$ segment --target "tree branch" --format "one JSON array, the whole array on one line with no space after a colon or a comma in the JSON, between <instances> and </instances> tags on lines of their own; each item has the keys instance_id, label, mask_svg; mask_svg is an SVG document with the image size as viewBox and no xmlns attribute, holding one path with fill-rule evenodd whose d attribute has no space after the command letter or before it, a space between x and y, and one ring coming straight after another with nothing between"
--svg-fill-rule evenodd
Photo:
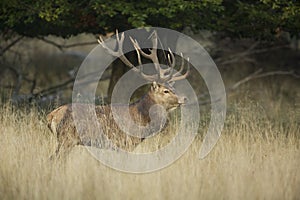
<instances>
[{"instance_id":1,"label":"tree branch","mask_svg":"<svg viewBox=\"0 0 300 200\"><path fill-rule=\"evenodd\" d=\"M5 47L2 49L1 48L0 55L1 56L8 50L22 39L24 38L24 36L20 36L18 37Z\"/></svg>"},{"instance_id":2,"label":"tree branch","mask_svg":"<svg viewBox=\"0 0 300 200\"><path fill-rule=\"evenodd\" d=\"M45 96L56 93L59 90L64 90L70 88L70 84L74 82L75 80L75 78L71 78L71 79L64 81L65 82L53 86L42 90L36 93L32 94L32 97L33 99L38 97L41 96ZM78 76L77 80L83 80L89 76L93 76L90 78L88 78L88 80L81 83L79 84L82 85L82 86L85 85L95 82L99 81L99 79L99 78L95 76L95 72L87 74L85 76L79 77ZM108 75L104 76L100 79L100 81L102 81L106 80L110 78L110 77L109 73ZM96 77L93 77L94 76Z\"/></svg>"},{"instance_id":3,"label":"tree branch","mask_svg":"<svg viewBox=\"0 0 300 200\"><path fill-rule=\"evenodd\" d=\"M269 76L280 75L288 75L292 76L296 78L300 78L300 75L297 74L293 71L272 71L261 73L264 70L261 68L259 69L253 73L247 76L234 84L234 85L229 88L229 91L232 91L238 88L240 85L245 83L251 80L252 80Z\"/></svg>"},{"instance_id":4,"label":"tree branch","mask_svg":"<svg viewBox=\"0 0 300 200\"><path fill-rule=\"evenodd\" d=\"M259 69L253 73L245 77L238 81L234 84L228 89L226 89L226 95L227 95L233 92L240 86L245 83L255 79L262 78L270 76L279 75L287 75L291 76L295 78L300 78L300 74L298 74L293 71L271 71L262 73L263 71L263 69L261 68ZM220 99L217 100L213 102L212 103L210 99L202 101L201 101L199 105L206 105L220 101ZM198 99L206 97L207 98L209 97L209 93L205 93L198 96Z\"/></svg>"},{"instance_id":5,"label":"tree branch","mask_svg":"<svg viewBox=\"0 0 300 200\"><path fill-rule=\"evenodd\" d=\"M96 40L94 41L87 42L75 43L66 45L62 44L59 44L51 40L47 39L44 37L36 37L40 40L44 42L52 45L56 47L60 50L62 51L63 49L70 48L78 46L82 46L91 45L98 44Z\"/></svg>"},{"instance_id":6,"label":"tree branch","mask_svg":"<svg viewBox=\"0 0 300 200\"><path fill-rule=\"evenodd\" d=\"M254 44L249 47L246 51L240 52L230 56L224 58L222 57L215 59L215 62L221 65L227 65L233 63L239 62L241 59L248 60L252 60L247 57L248 56L256 54L263 53L271 51L274 51L280 49L289 47L289 45L285 45L270 47L272 48L255 49L258 46L259 42L255 42Z\"/></svg>"}]
</instances>

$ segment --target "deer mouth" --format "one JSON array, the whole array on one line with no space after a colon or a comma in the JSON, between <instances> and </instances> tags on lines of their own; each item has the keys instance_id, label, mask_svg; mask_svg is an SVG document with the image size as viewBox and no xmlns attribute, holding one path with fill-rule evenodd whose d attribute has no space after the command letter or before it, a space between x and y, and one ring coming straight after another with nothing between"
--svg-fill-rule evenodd
<instances>
[{"instance_id":1,"label":"deer mouth","mask_svg":"<svg viewBox=\"0 0 300 200\"><path fill-rule=\"evenodd\" d=\"M178 106L185 104L186 104L188 99L186 97L182 97L178 99Z\"/></svg>"}]
</instances>

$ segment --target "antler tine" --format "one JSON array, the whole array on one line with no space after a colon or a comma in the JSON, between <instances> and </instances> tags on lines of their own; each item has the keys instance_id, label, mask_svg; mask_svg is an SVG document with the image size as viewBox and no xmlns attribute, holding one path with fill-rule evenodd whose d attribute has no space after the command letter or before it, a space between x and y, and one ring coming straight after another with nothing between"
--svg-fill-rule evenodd
<instances>
[{"instance_id":1,"label":"antler tine","mask_svg":"<svg viewBox=\"0 0 300 200\"><path fill-rule=\"evenodd\" d=\"M149 81L158 81L164 83L169 83L184 79L189 75L190 69L189 62L189 58L187 58L188 62L188 65L186 73L182 75L181 74L184 68L185 61L181 52L182 62L179 71L173 74L176 62L175 57L173 53L169 47L167 57L168 61L168 68L162 68L159 62L158 55L157 56L158 39L157 32L153 31L149 38L151 37L152 43L152 48L149 49L150 53L144 52L140 47L139 43L134 39L131 36L130 39L137 54L137 58L138 64L141 68L138 68L131 63L123 53L123 45L125 37L124 31L119 38L119 32L116 30L116 40L117 50L115 51L109 48L105 43L102 37L100 35L98 40L99 44L112 55L116 57L119 57L122 62L126 65L131 68L136 72L137 72L145 79ZM145 57L153 62L157 74L149 75L143 73L142 63L141 56Z\"/></svg>"},{"instance_id":2,"label":"antler tine","mask_svg":"<svg viewBox=\"0 0 300 200\"><path fill-rule=\"evenodd\" d=\"M171 67L174 68L175 66L175 57L173 53L169 47L168 49L169 52L168 57L168 61Z\"/></svg>"},{"instance_id":3,"label":"antler tine","mask_svg":"<svg viewBox=\"0 0 300 200\"><path fill-rule=\"evenodd\" d=\"M119 55L119 52L116 51L116 52L107 47L107 46L104 41L102 37L100 35L98 41L98 42L104 49L108 51L108 53L116 57L120 56Z\"/></svg>"},{"instance_id":4,"label":"antler tine","mask_svg":"<svg viewBox=\"0 0 300 200\"><path fill-rule=\"evenodd\" d=\"M138 42L136 42L138 41L131 38L132 43L136 50L137 48L138 50L142 56L153 61L153 59L155 59L154 55L156 55L158 54L156 52L157 45L156 44L155 50L155 52L154 50L153 52L154 46L152 50L148 50L150 51L150 54L145 53L140 47ZM157 56L156 56L156 60L157 58Z\"/></svg>"},{"instance_id":5,"label":"antler tine","mask_svg":"<svg viewBox=\"0 0 300 200\"><path fill-rule=\"evenodd\" d=\"M155 30L150 36L151 38L152 36L152 47L150 50L149 48L150 54L145 53L140 47L137 41L136 40L132 40L133 46L136 48L134 49L138 49L139 53L144 57L151 60L153 63L155 67L155 69L158 73L158 80L162 80L164 76L164 71L160 66L157 54L157 47L158 43L157 38L157 34Z\"/></svg>"},{"instance_id":6,"label":"antler tine","mask_svg":"<svg viewBox=\"0 0 300 200\"><path fill-rule=\"evenodd\" d=\"M124 31L121 35L121 37L119 37L118 30L116 30L116 44L118 47L116 51L111 50L113 49L108 48L104 41L102 37L100 35L98 41L101 46L106 50L108 51L108 53L116 57L119 57L123 63L129 67L134 69L135 71L139 71L138 70L126 57L123 52L123 43L125 38Z\"/></svg>"},{"instance_id":7,"label":"antler tine","mask_svg":"<svg viewBox=\"0 0 300 200\"><path fill-rule=\"evenodd\" d=\"M163 77L161 77L162 81L165 82L169 81L172 77L172 76L176 62L175 57L173 53L169 47L168 49L169 53L168 53L167 57L169 65L166 69L161 69L161 72Z\"/></svg>"},{"instance_id":8,"label":"antler tine","mask_svg":"<svg viewBox=\"0 0 300 200\"><path fill-rule=\"evenodd\" d=\"M184 73L186 74L180 75L182 73L178 73L182 71L183 67L183 65L182 65L180 70L174 74L173 74L171 78L168 82L173 82L187 78L188 74L189 76L190 71L190 67L189 58L187 58L187 63L188 63L187 67L187 71ZM182 58L183 60L183 57Z\"/></svg>"},{"instance_id":9,"label":"antler tine","mask_svg":"<svg viewBox=\"0 0 300 200\"><path fill-rule=\"evenodd\" d=\"M152 45L153 45L152 49L149 49L150 53L150 55L149 56L151 60L152 60L156 70L158 72L159 80L161 80L163 76L164 78L164 73L161 67L160 66L160 65L157 54L158 41L157 32L155 31L153 31L152 35L149 37L152 37Z\"/></svg>"},{"instance_id":10,"label":"antler tine","mask_svg":"<svg viewBox=\"0 0 300 200\"><path fill-rule=\"evenodd\" d=\"M157 75L147 75L144 73L143 72L143 64L142 64L140 52L141 52L140 48L136 39L135 41L131 36L130 39L136 51L138 59L138 63L140 67L139 72L140 75L145 79L150 81L154 81L157 80Z\"/></svg>"},{"instance_id":11,"label":"antler tine","mask_svg":"<svg viewBox=\"0 0 300 200\"><path fill-rule=\"evenodd\" d=\"M181 75L182 72L184 68L184 62L185 64L184 60L185 62L183 55L183 53L180 53L181 59L181 65L179 71L178 71L172 76L177 76Z\"/></svg>"},{"instance_id":12,"label":"antler tine","mask_svg":"<svg viewBox=\"0 0 300 200\"><path fill-rule=\"evenodd\" d=\"M131 36L129 37L132 43L134 48L135 48L137 54L138 60L138 64L141 65L142 65L141 57L138 44L136 40L134 40Z\"/></svg>"}]
</instances>

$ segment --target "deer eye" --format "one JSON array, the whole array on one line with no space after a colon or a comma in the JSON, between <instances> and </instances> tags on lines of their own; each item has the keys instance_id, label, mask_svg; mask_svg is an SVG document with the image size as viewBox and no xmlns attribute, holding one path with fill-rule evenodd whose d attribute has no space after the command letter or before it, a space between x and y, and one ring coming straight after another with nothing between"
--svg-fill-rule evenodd
<instances>
[{"instance_id":1,"label":"deer eye","mask_svg":"<svg viewBox=\"0 0 300 200\"><path fill-rule=\"evenodd\" d=\"M165 95L166 94L171 92L168 90L164 90Z\"/></svg>"}]
</instances>

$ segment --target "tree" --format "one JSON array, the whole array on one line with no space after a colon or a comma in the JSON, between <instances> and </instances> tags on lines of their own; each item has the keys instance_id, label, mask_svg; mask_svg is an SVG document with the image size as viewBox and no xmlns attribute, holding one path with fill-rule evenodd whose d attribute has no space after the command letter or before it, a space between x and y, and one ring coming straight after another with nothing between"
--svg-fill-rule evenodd
<instances>
[{"instance_id":1,"label":"tree","mask_svg":"<svg viewBox=\"0 0 300 200\"><path fill-rule=\"evenodd\" d=\"M13 0L11 1L4 1L1 3L2 11L0 17L0 30L4 35L9 36L13 32L23 36L35 37L49 35L49 34L67 37L85 32L97 34L104 34L108 32L113 32L117 29L121 31L137 27L150 26L166 27L178 30L182 30L185 27L194 24L195 16L201 16L201 18L197 19L197 23L201 23L202 28L211 29L214 22L217 18L217 13L222 10L221 0L209 1L191 1L178 0L166 1L162 0L156 1L132 1L117 0L113 1L101 0L77 0L73 1L63 0L48 1L40 0L35 1L31 0ZM112 69L112 74L108 93L111 94L112 89L120 76L124 73L125 67L120 67L121 62L116 62Z\"/></svg>"},{"instance_id":2,"label":"tree","mask_svg":"<svg viewBox=\"0 0 300 200\"><path fill-rule=\"evenodd\" d=\"M49 1L39 0L35 1L31 0L4 0L0 3L1 9L0 22L0 29L3 34L13 31L19 34L33 37L38 36L52 34L65 37L85 32L101 34L119 29L121 31L133 28L147 26L157 26L180 30L187 26L196 29L194 30L203 29L222 31L243 37L252 37L269 38L274 36L279 31L285 31L294 34L299 34L300 26L300 2L296 0L258 0L254 1L250 0L203 0L199 1L189 0L142 0L144 1L134 0L127 1L121 0L76 0L72 1L64 0L57 0Z\"/></svg>"},{"instance_id":3,"label":"tree","mask_svg":"<svg viewBox=\"0 0 300 200\"><path fill-rule=\"evenodd\" d=\"M225 9L222 16L218 22L219 24L219 30L225 31L236 36L243 37L249 37L261 39L273 39L281 33L284 32L288 32L293 35L299 37L300 25L300 2L296 0L258 0L254 1L248 0L232 1L228 0L223 2L222 6L223 5Z\"/></svg>"},{"instance_id":4,"label":"tree","mask_svg":"<svg viewBox=\"0 0 300 200\"><path fill-rule=\"evenodd\" d=\"M5 33L11 29L21 35L31 36L32 37L51 34L67 37L76 34L84 32L102 34L113 31L118 28L121 31L137 27L146 26L154 26L167 27L179 30L193 23L195 16L201 15L201 20L196 23L203 23L203 28L209 28L213 21L217 19L217 13L222 10L221 0L207 1L191 1L178 0L166 1L162 0L154 1L130 1L118 0L114 1L100 0L77 0L73 1L63 0L47 1L39 0L35 1L31 0L14 0L10 1L4 0L1 4L2 10L0 18L1 25L0 30Z\"/></svg>"},{"instance_id":5,"label":"tree","mask_svg":"<svg viewBox=\"0 0 300 200\"><path fill-rule=\"evenodd\" d=\"M299 37L300 23L300 2L296 0L198 0L131 0L127 1L121 0L53 0L49 1L39 0L3 0L0 4L1 8L0 21L0 30L3 37L8 38L15 33L22 36L36 37L45 36L50 34L65 37L79 34L84 32L98 34L105 34L109 32L113 32L117 29L120 31L138 27L153 26L169 28L181 31L186 27L189 27L196 31L200 29L223 32L227 35L242 37L249 37L260 39L273 40L284 31ZM124 68L119 67L113 67L110 89L119 77L124 72ZM117 65L121 65L121 62L117 62Z\"/></svg>"}]
</instances>

